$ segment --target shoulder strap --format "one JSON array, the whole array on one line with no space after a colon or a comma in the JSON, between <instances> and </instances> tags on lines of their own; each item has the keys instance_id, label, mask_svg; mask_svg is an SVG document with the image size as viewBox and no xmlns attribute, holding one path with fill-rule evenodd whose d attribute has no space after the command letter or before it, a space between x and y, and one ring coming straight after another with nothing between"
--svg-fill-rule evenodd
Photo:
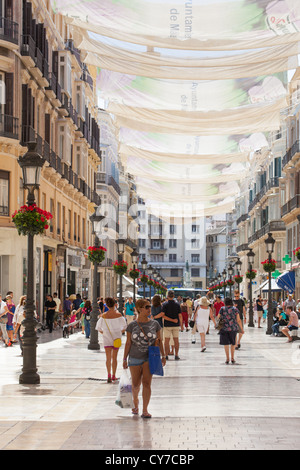
<instances>
[{"instance_id":1,"label":"shoulder strap","mask_svg":"<svg viewBox=\"0 0 300 470\"><path fill-rule=\"evenodd\" d=\"M104 320L108 329L110 334L113 340L113 337L109 327L105 318L103 317Z\"/></svg>"},{"instance_id":2,"label":"shoulder strap","mask_svg":"<svg viewBox=\"0 0 300 470\"><path fill-rule=\"evenodd\" d=\"M141 325L140 325L137 321L138 325L143 333L149 345L150 345L150 343L148 338L143 329Z\"/></svg>"}]
</instances>

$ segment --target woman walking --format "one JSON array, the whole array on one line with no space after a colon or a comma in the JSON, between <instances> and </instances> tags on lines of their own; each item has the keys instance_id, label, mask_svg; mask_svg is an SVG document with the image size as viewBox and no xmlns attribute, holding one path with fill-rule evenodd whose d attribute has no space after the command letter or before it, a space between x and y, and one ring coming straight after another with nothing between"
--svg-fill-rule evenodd
<instances>
[{"instance_id":1,"label":"woman walking","mask_svg":"<svg viewBox=\"0 0 300 470\"><path fill-rule=\"evenodd\" d=\"M84 323L84 327L86 338L89 339L90 335L90 322L92 311L92 306L90 301L88 300L86 300L82 309L82 315Z\"/></svg>"},{"instance_id":2,"label":"woman walking","mask_svg":"<svg viewBox=\"0 0 300 470\"><path fill-rule=\"evenodd\" d=\"M127 339L124 352L123 368L130 368L132 383L132 390L134 406L132 413L136 415L139 413L139 401L138 397L141 384L143 388L142 394L143 400L143 411L141 417L147 419L152 417L148 411L148 406L150 401L152 376L150 372L148 358L148 351L149 345L154 345L158 341L162 358L162 364L165 365L166 361L163 345L160 335L161 325L155 320L149 319L151 305L149 301L145 299L139 299L136 303L136 307L138 314L138 318L127 326Z\"/></svg>"},{"instance_id":3,"label":"woman walking","mask_svg":"<svg viewBox=\"0 0 300 470\"><path fill-rule=\"evenodd\" d=\"M209 325L209 317L213 321L216 326L216 323L209 301L206 296L201 298L195 312L194 320L197 325L197 329L200 334L201 344L201 352L204 352L206 350L205 339L206 333L208 329Z\"/></svg>"},{"instance_id":4,"label":"woman walking","mask_svg":"<svg viewBox=\"0 0 300 470\"><path fill-rule=\"evenodd\" d=\"M225 298L225 306L221 308L218 316L218 320L222 320L223 325L220 331L220 345L224 346L226 357L226 364L229 364L230 359L229 354L229 347L230 345L231 359L231 363L235 364L236 362L234 358L236 339L237 332L239 331L239 326L242 334L244 334L244 329L240 317L239 312L237 308L233 306L233 302L231 298Z\"/></svg>"},{"instance_id":5,"label":"woman walking","mask_svg":"<svg viewBox=\"0 0 300 470\"><path fill-rule=\"evenodd\" d=\"M117 359L119 348L114 345L114 341L122 336L123 332L125 332L127 324L125 319L115 308L116 301L112 298L106 298L106 304L109 310L102 315L97 323L96 329L103 334L103 339L104 347L106 355L106 365L108 377L107 382L108 383L114 382L116 379Z\"/></svg>"},{"instance_id":6,"label":"woman walking","mask_svg":"<svg viewBox=\"0 0 300 470\"><path fill-rule=\"evenodd\" d=\"M161 328L163 328L163 318L162 320L163 315L162 308L162 304L160 295L154 295L152 299L152 303L151 310L152 318L155 320L160 324Z\"/></svg>"}]
</instances>

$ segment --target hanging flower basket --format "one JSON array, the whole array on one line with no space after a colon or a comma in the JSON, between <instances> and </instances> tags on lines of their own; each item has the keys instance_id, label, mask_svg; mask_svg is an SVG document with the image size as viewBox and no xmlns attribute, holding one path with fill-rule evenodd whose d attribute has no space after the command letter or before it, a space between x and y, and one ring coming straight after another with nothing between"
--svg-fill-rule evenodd
<instances>
[{"instance_id":1,"label":"hanging flower basket","mask_svg":"<svg viewBox=\"0 0 300 470\"><path fill-rule=\"evenodd\" d=\"M45 233L45 230L49 228L49 222L53 217L51 213L43 210L35 205L37 204L33 204L29 206L24 205L17 211L14 212L12 216L12 220L16 227L19 235L40 235Z\"/></svg>"},{"instance_id":2,"label":"hanging flower basket","mask_svg":"<svg viewBox=\"0 0 300 470\"><path fill-rule=\"evenodd\" d=\"M300 247L296 248L293 252L297 259L300 260Z\"/></svg>"},{"instance_id":3,"label":"hanging flower basket","mask_svg":"<svg viewBox=\"0 0 300 470\"><path fill-rule=\"evenodd\" d=\"M143 274L140 278L139 281L140 282L143 284L146 284L147 283L149 278L148 277L148 276Z\"/></svg>"},{"instance_id":4,"label":"hanging flower basket","mask_svg":"<svg viewBox=\"0 0 300 470\"><path fill-rule=\"evenodd\" d=\"M117 274L121 276L126 274L127 272L128 267L128 263L126 261L122 261L120 262L116 261L113 265L114 270L116 273Z\"/></svg>"},{"instance_id":5,"label":"hanging flower basket","mask_svg":"<svg viewBox=\"0 0 300 470\"><path fill-rule=\"evenodd\" d=\"M267 273L274 272L276 269L276 261L272 259L271 260L267 259L261 263L265 272L269 272Z\"/></svg>"},{"instance_id":6,"label":"hanging flower basket","mask_svg":"<svg viewBox=\"0 0 300 470\"><path fill-rule=\"evenodd\" d=\"M149 286L153 286L154 284L154 282L150 277L147 282L148 287Z\"/></svg>"},{"instance_id":7,"label":"hanging flower basket","mask_svg":"<svg viewBox=\"0 0 300 470\"><path fill-rule=\"evenodd\" d=\"M246 273L246 278L251 280L256 278L257 274L257 271L255 270L248 270Z\"/></svg>"},{"instance_id":8,"label":"hanging flower basket","mask_svg":"<svg viewBox=\"0 0 300 470\"><path fill-rule=\"evenodd\" d=\"M102 247L103 246L98 247L94 246L89 246L88 249L88 258L91 262L95 264L98 263L98 264L102 262L105 258L106 248Z\"/></svg>"},{"instance_id":9,"label":"hanging flower basket","mask_svg":"<svg viewBox=\"0 0 300 470\"><path fill-rule=\"evenodd\" d=\"M227 286L233 286L235 282L234 280L230 279L225 282L227 282Z\"/></svg>"},{"instance_id":10,"label":"hanging flower basket","mask_svg":"<svg viewBox=\"0 0 300 470\"><path fill-rule=\"evenodd\" d=\"M129 276L133 279L138 279L140 275L140 270L136 269L131 269L129 272Z\"/></svg>"},{"instance_id":11,"label":"hanging flower basket","mask_svg":"<svg viewBox=\"0 0 300 470\"><path fill-rule=\"evenodd\" d=\"M235 275L237 276L234 276L234 279L235 283L240 284L243 282L243 276L239 275Z\"/></svg>"}]
</instances>

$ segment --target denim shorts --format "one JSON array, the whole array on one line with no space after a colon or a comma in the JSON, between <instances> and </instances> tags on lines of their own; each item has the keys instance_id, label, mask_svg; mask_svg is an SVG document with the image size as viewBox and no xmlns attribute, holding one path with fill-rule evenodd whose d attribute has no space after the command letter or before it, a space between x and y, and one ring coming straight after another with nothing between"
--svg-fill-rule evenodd
<instances>
[{"instance_id":1,"label":"denim shorts","mask_svg":"<svg viewBox=\"0 0 300 470\"><path fill-rule=\"evenodd\" d=\"M6 330L9 331L13 331L14 330L13 325L6 325Z\"/></svg>"},{"instance_id":2,"label":"denim shorts","mask_svg":"<svg viewBox=\"0 0 300 470\"><path fill-rule=\"evenodd\" d=\"M144 364L146 362L148 362L148 359L145 360L141 359L134 358L129 356L128 361L128 365L129 367L134 366L140 366Z\"/></svg>"},{"instance_id":3,"label":"denim shorts","mask_svg":"<svg viewBox=\"0 0 300 470\"><path fill-rule=\"evenodd\" d=\"M293 325L289 325L288 327L289 331L295 330L299 330L297 329L299 328Z\"/></svg>"}]
</instances>

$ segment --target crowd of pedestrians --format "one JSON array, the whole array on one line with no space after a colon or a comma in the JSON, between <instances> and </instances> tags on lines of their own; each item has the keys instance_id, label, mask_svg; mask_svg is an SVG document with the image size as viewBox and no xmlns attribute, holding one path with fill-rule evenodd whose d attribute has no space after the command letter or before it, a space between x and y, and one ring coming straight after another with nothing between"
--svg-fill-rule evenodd
<instances>
[{"instance_id":1,"label":"crowd of pedestrians","mask_svg":"<svg viewBox=\"0 0 300 470\"><path fill-rule=\"evenodd\" d=\"M209 333L211 322L218 331L220 345L224 347L225 355L225 364L236 364L235 351L240 349L250 303L241 297L239 291L235 289L233 298L222 298L209 292L206 296L199 296L195 299L176 297L171 289L164 300L158 295L154 295L152 299L139 299L135 304L132 298L124 299L123 309L120 313L118 298L98 298L98 319L96 328L101 335L106 356L107 383L117 382L118 353L122 344L121 337L126 334L123 361L123 369L129 368L132 380L133 414L139 414L139 391L142 386L143 407L141 416L146 419L151 418L148 409L151 393L152 376L150 372L148 358L148 348L152 345L159 345L163 367L173 354L175 361L180 361L180 332L191 331L191 342L195 345L197 333L200 337L201 353L206 351L206 337ZM89 299L78 294L70 297L67 295L62 302L56 294L48 295L45 304L45 313L46 327L51 334L55 328L78 326L87 339L91 336L91 327L92 305ZM0 295L0 337L7 348L11 346L18 341L22 349L22 338L24 327L26 296L22 296L15 306L12 292L8 292L3 300ZM288 337L288 342L292 341L291 331L298 330L300 311L300 299L296 302L290 294L283 303L274 302L272 333L276 336L282 335ZM253 302L255 325L260 329L267 318L268 303L259 296Z\"/></svg>"}]
</instances>

